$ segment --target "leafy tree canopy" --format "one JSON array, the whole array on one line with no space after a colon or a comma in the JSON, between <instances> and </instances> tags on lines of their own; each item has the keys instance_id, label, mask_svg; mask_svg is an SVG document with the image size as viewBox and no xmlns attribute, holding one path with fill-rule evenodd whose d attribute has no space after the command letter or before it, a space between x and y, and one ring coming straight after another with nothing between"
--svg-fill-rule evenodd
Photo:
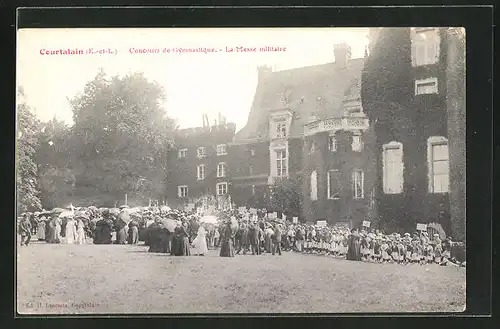
<instances>
[{"instance_id":1,"label":"leafy tree canopy","mask_svg":"<svg viewBox=\"0 0 500 329\"><path fill-rule=\"evenodd\" d=\"M16 177L17 191L17 198L18 212L41 210L41 203L39 197L39 191L37 183L37 166L35 160L35 154L38 146L37 131L39 126L39 122L34 114L26 102L24 91L20 88L17 94L18 98L17 111L18 126L17 145L17 173Z\"/></svg>"},{"instance_id":2,"label":"leafy tree canopy","mask_svg":"<svg viewBox=\"0 0 500 329\"><path fill-rule=\"evenodd\" d=\"M125 193L143 200L152 197L161 196L165 191L166 155L172 144L174 121L168 117L162 105L165 99L164 90L157 83L148 81L142 73L129 74L123 77L109 77L101 70L94 79L85 85L84 92L70 100L73 111L74 124L71 138L72 150L71 164L76 176L76 185L89 187L91 193L112 195L122 198Z\"/></svg>"}]
</instances>

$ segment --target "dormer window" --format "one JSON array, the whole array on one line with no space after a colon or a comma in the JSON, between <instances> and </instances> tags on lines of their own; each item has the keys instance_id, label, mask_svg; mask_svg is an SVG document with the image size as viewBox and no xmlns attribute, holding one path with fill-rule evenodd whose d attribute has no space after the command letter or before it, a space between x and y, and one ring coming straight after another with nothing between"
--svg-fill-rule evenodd
<instances>
[{"instance_id":1,"label":"dormer window","mask_svg":"<svg viewBox=\"0 0 500 329\"><path fill-rule=\"evenodd\" d=\"M219 156L228 154L227 153L227 148L226 144L221 144L217 145L217 155Z\"/></svg>"},{"instance_id":2,"label":"dormer window","mask_svg":"<svg viewBox=\"0 0 500 329\"><path fill-rule=\"evenodd\" d=\"M200 158L206 157L206 152L205 147L198 147L197 150L197 157Z\"/></svg>"},{"instance_id":3,"label":"dormer window","mask_svg":"<svg viewBox=\"0 0 500 329\"><path fill-rule=\"evenodd\" d=\"M178 157L181 158L186 158L187 156L187 149L179 149L178 153Z\"/></svg>"},{"instance_id":4,"label":"dormer window","mask_svg":"<svg viewBox=\"0 0 500 329\"><path fill-rule=\"evenodd\" d=\"M421 66L434 64L438 62L439 56L440 46L440 42L439 29L435 28L413 28L411 33L412 37L412 62L413 66Z\"/></svg>"},{"instance_id":5,"label":"dormer window","mask_svg":"<svg viewBox=\"0 0 500 329\"><path fill-rule=\"evenodd\" d=\"M287 136L287 131L286 122L277 122L276 125L276 138L286 138Z\"/></svg>"}]
</instances>

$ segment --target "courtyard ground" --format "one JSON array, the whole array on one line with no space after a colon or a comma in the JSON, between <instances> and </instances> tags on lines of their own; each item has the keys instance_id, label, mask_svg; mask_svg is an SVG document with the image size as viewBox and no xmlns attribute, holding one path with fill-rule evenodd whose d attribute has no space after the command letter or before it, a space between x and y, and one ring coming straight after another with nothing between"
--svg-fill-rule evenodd
<instances>
[{"instance_id":1,"label":"courtyard ground","mask_svg":"<svg viewBox=\"0 0 500 329\"><path fill-rule=\"evenodd\" d=\"M27 247L18 247L17 262L17 311L22 314L148 313L293 313L404 312L459 312L465 309L465 268L414 265L378 264L340 260L323 256L285 252L282 257L267 255L256 256L238 255L233 258L220 258L216 250L203 257L173 257L163 254L148 253L146 246L114 245L60 245L35 242Z\"/></svg>"}]
</instances>

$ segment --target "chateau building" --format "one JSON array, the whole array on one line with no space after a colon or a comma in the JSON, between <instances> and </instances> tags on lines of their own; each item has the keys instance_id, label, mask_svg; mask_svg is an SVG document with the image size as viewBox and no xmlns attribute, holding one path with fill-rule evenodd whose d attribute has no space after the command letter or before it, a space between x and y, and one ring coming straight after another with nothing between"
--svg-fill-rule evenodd
<instances>
[{"instance_id":1,"label":"chateau building","mask_svg":"<svg viewBox=\"0 0 500 329\"><path fill-rule=\"evenodd\" d=\"M372 42L369 56L366 60L362 82L362 105L372 124L375 136L375 150L377 167L375 201L381 225L396 227L411 231L415 230L415 223L439 223L447 234L453 234L455 238L464 239L465 229L465 43L462 30L453 28L396 28L392 29L372 29Z\"/></svg>"},{"instance_id":2,"label":"chateau building","mask_svg":"<svg viewBox=\"0 0 500 329\"><path fill-rule=\"evenodd\" d=\"M335 45L333 53L335 61L331 63L274 72L269 67L260 67L255 95L246 126L237 133L229 147L232 184L231 193L234 203L264 208L269 203L274 182L290 181L301 197L301 206L298 215L305 221L327 220L332 223L340 221L349 222L351 226L360 225L363 220L371 220L377 216L373 200L373 192L375 160L371 150L373 139L368 120L364 113L360 95L361 79L364 58L351 59L351 48L345 43ZM295 210L289 209L288 215Z\"/></svg>"}]
</instances>

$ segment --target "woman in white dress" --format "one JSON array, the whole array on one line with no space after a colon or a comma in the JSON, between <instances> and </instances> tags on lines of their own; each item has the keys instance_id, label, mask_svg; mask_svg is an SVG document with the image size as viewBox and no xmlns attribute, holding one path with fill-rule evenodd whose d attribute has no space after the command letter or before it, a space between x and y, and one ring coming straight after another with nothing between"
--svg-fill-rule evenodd
<instances>
[{"instance_id":1,"label":"woman in white dress","mask_svg":"<svg viewBox=\"0 0 500 329\"><path fill-rule=\"evenodd\" d=\"M196 238L193 241L194 250L193 253L195 255L199 255L204 256L208 251L208 249L206 239L206 231L202 224L201 226L200 224L197 234Z\"/></svg>"},{"instance_id":2,"label":"woman in white dress","mask_svg":"<svg viewBox=\"0 0 500 329\"><path fill-rule=\"evenodd\" d=\"M67 244L74 244L76 239L76 231L75 220L74 222L73 218L68 218L66 226L65 235Z\"/></svg>"},{"instance_id":3,"label":"woman in white dress","mask_svg":"<svg viewBox=\"0 0 500 329\"><path fill-rule=\"evenodd\" d=\"M82 220L83 219L78 219L76 234L76 244L85 244L85 235L84 224Z\"/></svg>"},{"instance_id":4,"label":"woman in white dress","mask_svg":"<svg viewBox=\"0 0 500 329\"><path fill-rule=\"evenodd\" d=\"M54 219L54 243L61 243L61 231L62 219L58 217Z\"/></svg>"}]
</instances>

